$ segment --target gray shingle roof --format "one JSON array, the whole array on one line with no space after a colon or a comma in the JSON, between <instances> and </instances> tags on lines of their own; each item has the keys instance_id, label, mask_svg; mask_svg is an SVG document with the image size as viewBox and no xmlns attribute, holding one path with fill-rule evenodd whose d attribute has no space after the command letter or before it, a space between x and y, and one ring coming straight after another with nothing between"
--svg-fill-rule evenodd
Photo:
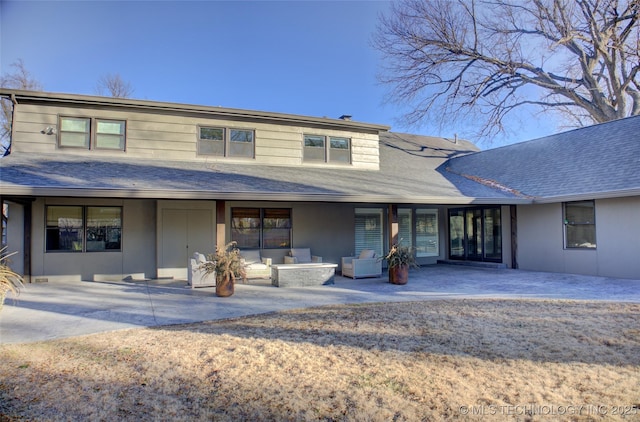
<instances>
[{"instance_id":1,"label":"gray shingle roof","mask_svg":"<svg viewBox=\"0 0 640 422\"><path fill-rule=\"evenodd\" d=\"M572 197L613 197L623 193L640 195L640 115L619 120L578 129L534 140L454 158L445 164L446 169L453 174L471 176L489 182L494 182L532 197L549 200L553 198Z\"/></svg>"},{"instance_id":2,"label":"gray shingle roof","mask_svg":"<svg viewBox=\"0 0 640 422\"><path fill-rule=\"evenodd\" d=\"M99 157L52 154L15 153L0 160L0 186L4 194L25 195L122 197L266 200L313 200L324 201L426 203L467 203L474 202L497 203L521 202L521 198L511 193L501 191L445 171L439 168L447 159L478 150L475 146L465 141L452 142L445 139L395 133L380 133L380 171L357 170L350 168L295 166L270 166L254 164L189 162L166 160L147 160L120 158L105 160Z\"/></svg>"}]
</instances>

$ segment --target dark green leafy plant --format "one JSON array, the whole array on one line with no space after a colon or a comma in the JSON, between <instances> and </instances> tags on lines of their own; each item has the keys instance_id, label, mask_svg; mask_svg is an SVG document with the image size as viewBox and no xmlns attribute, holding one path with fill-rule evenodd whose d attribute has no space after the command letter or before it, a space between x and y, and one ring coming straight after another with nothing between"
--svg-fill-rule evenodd
<instances>
[{"instance_id":1,"label":"dark green leafy plant","mask_svg":"<svg viewBox=\"0 0 640 422\"><path fill-rule=\"evenodd\" d=\"M389 268L392 268L404 265L407 265L411 267L418 268L415 259L415 248L398 244L394 244L384 258L386 261Z\"/></svg>"}]
</instances>

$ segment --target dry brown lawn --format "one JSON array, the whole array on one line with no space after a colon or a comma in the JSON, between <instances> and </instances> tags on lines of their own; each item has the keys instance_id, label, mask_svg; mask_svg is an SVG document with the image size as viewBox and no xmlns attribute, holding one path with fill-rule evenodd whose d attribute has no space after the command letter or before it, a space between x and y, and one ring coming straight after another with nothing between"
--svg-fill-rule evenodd
<instances>
[{"instance_id":1,"label":"dry brown lawn","mask_svg":"<svg viewBox=\"0 0 640 422\"><path fill-rule=\"evenodd\" d=\"M545 421L640 420L640 304L564 301L506 300L445 300L408 303L388 303L312 308L230 320L148 329L134 329L47 342L0 346L0 420L109 420L322 421L540 420Z\"/></svg>"}]
</instances>

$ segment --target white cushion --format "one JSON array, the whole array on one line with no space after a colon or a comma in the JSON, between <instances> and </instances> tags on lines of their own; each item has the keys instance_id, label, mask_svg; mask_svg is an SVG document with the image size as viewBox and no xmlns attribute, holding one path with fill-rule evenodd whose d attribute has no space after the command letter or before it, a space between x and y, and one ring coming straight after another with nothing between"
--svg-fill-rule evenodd
<instances>
[{"instance_id":1,"label":"white cushion","mask_svg":"<svg viewBox=\"0 0 640 422\"><path fill-rule=\"evenodd\" d=\"M312 262L310 249L308 248L293 248L295 249L291 249L290 254L291 256L296 258L297 263L310 263Z\"/></svg>"},{"instance_id":2,"label":"white cushion","mask_svg":"<svg viewBox=\"0 0 640 422\"><path fill-rule=\"evenodd\" d=\"M196 261L198 264L205 263L206 261L206 257L205 255L198 252L194 252L194 257Z\"/></svg>"},{"instance_id":3,"label":"white cushion","mask_svg":"<svg viewBox=\"0 0 640 422\"><path fill-rule=\"evenodd\" d=\"M284 259L284 264L296 264L298 263L297 258L289 256L285 256Z\"/></svg>"},{"instance_id":4,"label":"white cushion","mask_svg":"<svg viewBox=\"0 0 640 422\"><path fill-rule=\"evenodd\" d=\"M367 249L363 249L360 254L359 257L359 259L370 259L375 257L375 251L373 250Z\"/></svg>"},{"instance_id":5,"label":"white cushion","mask_svg":"<svg viewBox=\"0 0 640 422\"><path fill-rule=\"evenodd\" d=\"M241 252L241 255L247 265L253 264L255 263L260 264L261 262L260 250L246 250Z\"/></svg>"}]
</instances>

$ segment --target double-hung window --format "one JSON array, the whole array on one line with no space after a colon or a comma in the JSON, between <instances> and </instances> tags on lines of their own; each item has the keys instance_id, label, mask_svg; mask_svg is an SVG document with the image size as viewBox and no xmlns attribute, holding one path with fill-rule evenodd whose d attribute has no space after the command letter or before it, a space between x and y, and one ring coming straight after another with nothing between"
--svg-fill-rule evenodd
<instances>
[{"instance_id":1,"label":"double-hung window","mask_svg":"<svg viewBox=\"0 0 640 422\"><path fill-rule=\"evenodd\" d=\"M62 147L75 147L89 149L90 145L90 126L91 118L81 118L61 117L60 122L59 145Z\"/></svg>"},{"instance_id":2,"label":"double-hung window","mask_svg":"<svg viewBox=\"0 0 640 422\"><path fill-rule=\"evenodd\" d=\"M198 129L198 145L197 150L199 155L209 155L225 157L238 157L253 158L255 149L255 136L253 130L245 129L234 129L218 127L210 127L200 126Z\"/></svg>"},{"instance_id":3,"label":"double-hung window","mask_svg":"<svg viewBox=\"0 0 640 422\"><path fill-rule=\"evenodd\" d=\"M586 201L580 201L563 203L565 248L596 248L596 233L595 210L595 203L591 200Z\"/></svg>"},{"instance_id":4,"label":"double-hung window","mask_svg":"<svg viewBox=\"0 0 640 422\"><path fill-rule=\"evenodd\" d=\"M284 208L280 209L270 208L232 208L231 213L231 236L232 240L237 242L239 248L261 249L291 248L291 243L292 226L291 221L291 209Z\"/></svg>"},{"instance_id":5,"label":"double-hung window","mask_svg":"<svg viewBox=\"0 0 640 422\"><path fill-rule=\"evenodd\" d=\"M124 121L95 119L96 124L95 147L101 149L107 149L124 150L125 144L125 125Z\"/></svg>"},{"instance_id":6,"label":"double-hung window","mask_svg":"<svg viewBox=\"0 0 640 422\"><path fill-rule=\"evenodd\" d=\"M304 135L303 145L303 161L308 162L319 162L342 163L350 164L351 160L351 142L349 138L344 137L340 137L317 135L310 135Z\"/></svg>"},{"instance_id":7,"label":"double-hung window","mask_svg":"<svg viewBox=\"0 0 640 422\"><path fill-rule=\"evenodd\" d=\"M347 164L351 162L350 143L349 138L339 137L329 137L329 161L336 163L347 163Z\"/></svg>"},{"instance_id":8,"label":"double-hung window","mask_svg":"<svg viewBox=\"0 0 640 422\"><path fill-rule=\"evenodd\" d=\"M79 252L102 251L121 251L122 208L110 206L47 206L46 213L46 229L45 240L47 252Z\"/></svg>"},{"instance_id":9,"label":"double-hung window","mask_svg":"<svg viewBox=\"0 0 640 422\"><path fill-rule=\"evenodd\" d=\"M101 119L97 119L85 117L65 117L61 116L60 118L58 143L60 147L64 147L90 149L100 149L125 150L126 125L125 121L119 120Z\"/></svg>"}]
</instances>

